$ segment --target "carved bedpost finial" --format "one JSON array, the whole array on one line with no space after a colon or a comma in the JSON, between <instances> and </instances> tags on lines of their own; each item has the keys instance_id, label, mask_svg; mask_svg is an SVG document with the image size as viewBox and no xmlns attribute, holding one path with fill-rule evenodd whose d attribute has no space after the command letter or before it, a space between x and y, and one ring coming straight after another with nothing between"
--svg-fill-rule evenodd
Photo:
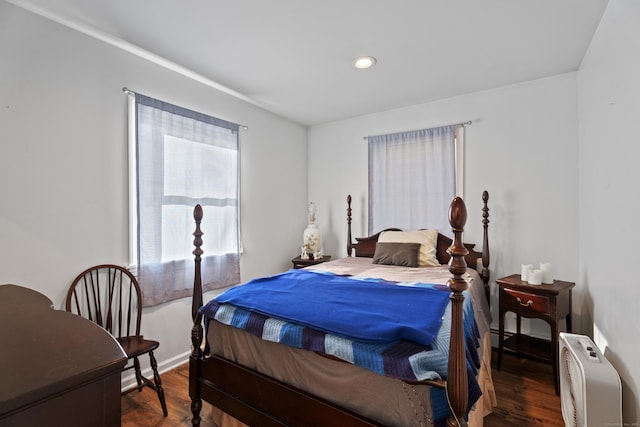
<instances>
[{"instance_id":1,"label":"carved bedpost finial","mask_svg":"<svg viewBox=\"0 0 640 427\"><path fill-rule=\"evenodd\" d=\"M204 234L201 230L200 226L203 216L203 210L200 204L197 204L194 209L194 218L196 226L196 229L193 234L194 236L194 244L195 248L193 252L192 252L195 256L196 261L199 261L203 252L201 248L203 243L202 236Z\"/></svg>"},{"instance_id":2,"label":"carved bedpost finial","mask_svg":"<svg viewBox=\"0 0 640 427\"><path fill-rule=\"evenodd\" d=\"M352 198L350 194L347 197L347 221L348 225L347 246L347 256L352 256L352 238L351 229L352 213L351 204Z\"/></svg>"},{"instance_id":3,"label":"carved bedpost finial","mask_svg":"<svg viewBox=\"0 0 640 427\"><path fill-rule=\"evenodd\" d=\"M463 307L464 297L463 293L467 288L467 283L463 277L466 271L467 264L464 257L469 253L463 243L462 236L467 217L467 211L464 202L461 198L457 197L451 203L449 211L449 220L454 236L453 242L447 251L450 255L449 267L452 277L447 283L452 292L451 297L452 321L451 325L450 346L448 366L447 393L453 413L446 424L453 426L464 420L468 397L468 390L463 315Z\"/></svg>"},{"instance_id":4,"label":"carved bedpost finial","mask_svg":"<svg viewBox=\"0 0 640 427\"><path fill-rule=\"evenodd\" d=\"M447 251L451 256L449 263L449 270L453 277L448 283L453 292L461 292L467 289L467 282L461 277L466 271L467 264L464 257L468 254L468 250L463 243L462 235L467 219L467 211L465 203L460 197L456 197L451 203L449 211L449 220L454 236L453 242Z\"/></svg>"}]
</instances>

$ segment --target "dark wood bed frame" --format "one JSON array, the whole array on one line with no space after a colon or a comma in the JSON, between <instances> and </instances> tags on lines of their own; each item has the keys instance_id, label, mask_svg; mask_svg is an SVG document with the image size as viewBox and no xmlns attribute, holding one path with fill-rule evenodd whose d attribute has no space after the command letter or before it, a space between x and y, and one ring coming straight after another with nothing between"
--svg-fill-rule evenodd
<instances>
[{"instance_id":1,"label":"dark wood bed frame","mask_svg":"<svg viewBox=\"0 0 640 427\"><path fill-rule=\"evenodd\" d=\"M199 204L194 210L195 228L194 237L195 274L192 307L193 325L191 335L193 349L190 356L189 379L189 394L191 398L192 424L199 427L202 401L206 401L250 426L319 426L379 426L380 424L325 400L217 355L210 354L204 335L200 310L203 304L201 276L202 236L200 225L203 216L202 209ZM451 290L452 316L448 370L449 376L447 381L428 382L430 386L445 388L453 413L446 422L450 426L467 426L464 417L468 399L466 362L463 323L463 293L468 286L463 277L468 265L475 269L478 258L482 259L481 277L485 284L485 292L488 296L489 264L489 250L487 234L488 222L488 192L482 194L484 235L482 252L473 251L474 245L464 244L462 240L463 229L467 219L467 211L463 200L457 196L452 202L449 211L449 217L454 239L439 234L437 246L437 256L441 263L448 263L452 276L447 283ZM378 234L365 238L358 238L356 243L352 243L351 232L351 197L348 195L348 255L355 249L357 256L373 257Z\"/></svg>"}]
</instances>

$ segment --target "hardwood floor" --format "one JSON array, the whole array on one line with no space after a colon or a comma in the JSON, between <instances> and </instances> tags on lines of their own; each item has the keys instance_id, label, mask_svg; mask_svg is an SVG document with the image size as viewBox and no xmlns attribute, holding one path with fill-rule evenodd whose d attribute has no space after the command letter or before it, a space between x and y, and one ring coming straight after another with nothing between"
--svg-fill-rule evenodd
<instances>
[{"instance_id":1,"label":"hardwood floor","mask_svg":"<svg viewBox=\"0 0 640 427\"><path fill-rule=\"evenodd\" d=\"M503 354L502 370L497 372L497 353L494 349L492 356L492 373L498 405L489 416L485 417L484 427L543 426L564 426L561 410L560 397L555 394L551 364L544 363L522 358L509 354Z\"/></svg>"},{"instance_id":2,"label":"hardwood floor","mask_svg":"<svg viewBox=\"0 0 640 427\"><path fill-rule=\"evenodd\" d=\"M188 364L184 364L173 370L163 373L161 377L169 416L164 417L157 395L152 389L145 388L140 392L132 392L122 397L121 422L122 427L144 427L159 426L166 427L191 425L191 414L190 405L191 401L188 394ZM203 403L201 427L213 427L213 423L206 423L213 408L208 403Z\"/></svg>"},{"instance_id":3,"label":"hardwood floor","mask_svg":"<svg viewBox=\"0 0 640 427\"><path fill-rule=\"evenodd\" d=\"M495 370L497 355L494 350L492 361L494 368L492 372L498 403L492 414L486 417L483 425L490 427L564 426L560 408L560 400L554 391L551 365L526 359L519 359L512 355L504 354L502 371ZM140 392L133 392L122 398L122 427L164 426L189 426L191 421L190 400L188 394L188 366L186 364L161 375L169 414L166 418L162 416L162 411L155 392L147 388ZM212 409L210 405L203 403L201 427L213 427L213 424L207 421Z\"/></svg>"}]
</instances>

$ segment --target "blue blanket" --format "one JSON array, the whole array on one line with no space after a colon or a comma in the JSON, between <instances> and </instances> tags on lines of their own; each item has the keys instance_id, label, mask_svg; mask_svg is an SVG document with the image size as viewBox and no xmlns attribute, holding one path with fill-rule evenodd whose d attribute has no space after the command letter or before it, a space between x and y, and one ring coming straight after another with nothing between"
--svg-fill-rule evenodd
<instances>
[{"instance_id":1,"label":"blue blanket","mask_svg":"<svg viewBox=\"0 0 640 427\"><path fill-rule=\"evenodd\" d=\"M205 317L246 331L264 340L281 343L289 346L327 354L380 374L411 382L415 381L448 379L448 355L451 321L451 304L447 305L440 330L430 346L425 346L409 341L397 341L388 343L367 341L368 342L355 341L318 331L293 322L287 322L280 319L269 317L228 304L220 304L212 299L201 310ZM480 363L478 352L479 342L479 334L470 297L466 295L464 303L464 326L466 349L469 398L468 409L477 401L481 393L476 377ZM436 425L442 425L450 413L445 391L434 387L431 391L431 403Z\"/></svg>"},{"instance_id":2,"label":"blue blanket","mask_svg":"<svg viewBox=\"0 0 640 427\"><path fill-rule=\"evenodd\" d=\"M292 270L278 275L253 280L230 290L214 299L221 304L229 304L268 316L290 321L325 332L362 341L389 342L408 340L424 345L429 345L438 333L450 293L447 287L439 285L402 286L375 279L353 279L329 273L322 273L300 270Z\"/></svg>"}]
</instances>

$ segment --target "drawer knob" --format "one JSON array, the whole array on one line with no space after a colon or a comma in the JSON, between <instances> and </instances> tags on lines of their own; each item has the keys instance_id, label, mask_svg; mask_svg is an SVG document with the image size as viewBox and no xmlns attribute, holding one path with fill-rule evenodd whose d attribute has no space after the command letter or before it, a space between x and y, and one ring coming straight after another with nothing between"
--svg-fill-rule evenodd
<instances>
[{"instance_id":1,"label":"drawer knob","mask_svg":"<svg viewBox=\"0 0 640 427\"><path fill-rule=\"evenodd\" d=\"M521 299L518 297L516 297L517 300L520 305L526 307L530 306L534 303L533 302L532 300L529 300L525 303L523 303Z\"/></svg>"}]
</instances>

